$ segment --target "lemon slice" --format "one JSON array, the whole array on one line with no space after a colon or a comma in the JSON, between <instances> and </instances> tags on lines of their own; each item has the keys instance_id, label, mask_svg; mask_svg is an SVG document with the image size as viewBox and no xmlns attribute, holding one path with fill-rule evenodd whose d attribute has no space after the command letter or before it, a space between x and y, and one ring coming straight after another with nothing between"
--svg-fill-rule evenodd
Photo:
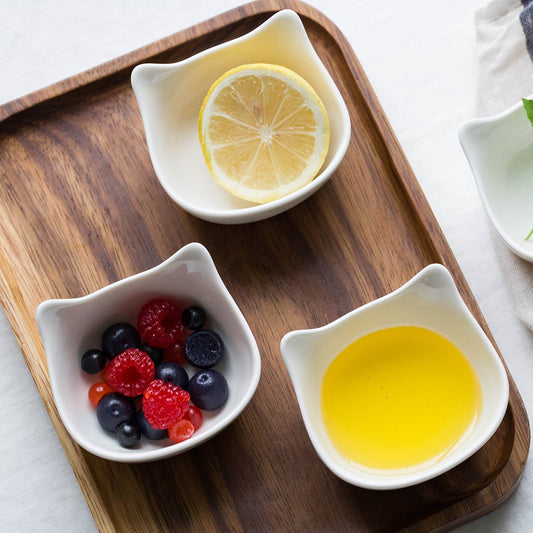
<instances>
[{"instance_id":1,"label":"lemon slice","mask_svg":"<svg viewBox=\"0 0 533 533\"><path fill-rule=\"evenodd\" d=\"M199 116L199 134L202 151L209 170L217 182L235 196L257 203L264 203L286 196L307 184L317 175L326 157L330 137L328 116L325 107L312 87L296 73L282 66L260 63L240 66L226 72L212 85L203 102Z\"/></svg>"}]
</instances>

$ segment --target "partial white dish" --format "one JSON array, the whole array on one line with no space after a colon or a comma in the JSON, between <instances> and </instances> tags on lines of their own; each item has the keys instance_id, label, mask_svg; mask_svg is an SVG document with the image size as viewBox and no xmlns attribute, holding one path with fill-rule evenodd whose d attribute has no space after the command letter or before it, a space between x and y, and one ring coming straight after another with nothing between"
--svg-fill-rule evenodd
<instances>
[{"instance_id":1,"label":"partial white dish","mask_svg":"<svg viewBox=\"0 0 533 533\"><path fill-rule=\"evenodd\" d=\"M506 111L490 117L470 120L463 124L459 130L459 139L469 163L485 209L494 227L511 250L522 259L533 262L533 237L526 239L533 228L533 128L526 114L523 104L519 102Z\"/></svg>"},{"instance_id":2,"label":"partial white dish","mask_svg":"<svg viewBox=\"0 0 533 533\"><path fill-rule=\"evenodd\" d=\"M48 300L39 305L36 316L44 346L53 395L60 416L68 432L77 443L89 452L102 458L122 462L146 462L161 459L184 452L205 442L229 425L244 409L254 394L260 377L261 363L257 344L245 319L222 281L206 248L197 242L185 246L164 262L154 268L113 283L91 294L79 298ZM95 411L88 399L88 389L97 380L80 369L81 356L88 349L99 346L102 333L112 323L125 321L135 324L137 314L143 304L154 297L171 297L184 305L201 305L206 310L211 328L219 333L224 340L226 353L221 363L216 367L226 378L229 388L229 399L218 411L204 411L204 422L189 440L176 444L168 439L159 441L143 438L138 446L129 449L121 447L115 434L104 431L98 423Z\"/></svg>"},{"instance_id":3,"label":"partial white dish","mask_svg":"<svg viewBox=\"0 0 533 533\"><path fill-rule=\"evenodd\" d=\"M443 265L433 264L425 268L398 290L367 304L320 328L288 332L281 341L281 352L293 384L307 431L317 453L328 468L340 478L351 484L369 489L384 490L401 488L417 484L440 475L467 459L484 445L499 427L508 405L509 389L506 371L495 349L462 300L451 275ZM432 462L408 469L386 470L361 467L340 455L328 437L322 417L319 393L325 372L335 357L348 345L369 333L394 326L419 326L438 333L454 344L467 357L479 379L482 393L481 411L469 431L447 454Z\"/></svg>"},{"instance_id":4,"label":"partial white dish","mask_svg":"<svg viewBox=\"0 0 533 533\"><path fill-rule=\"evenodd\" d=\"M244 36L211 48L180 62L172 64L140 64L132 71L131 82L140 108L153 167L162 186L172 199L186 211L204 220L225 224L247 223L271 217L297 205L319 189L332 175L345 155L350 139L351 129L348 110L338 89L315 51L297 14L289 9L277 13L256 29ZM198 116L203 99L216 79L231 68L244 64L258 62L278 64L293 70L311 84L325 105L329 117L331 138L327 157L318 175L306 186L283 198L264 204L254 204L233 196L213 180L204 160L198 137Z\"/></svg>"}]
</instances>

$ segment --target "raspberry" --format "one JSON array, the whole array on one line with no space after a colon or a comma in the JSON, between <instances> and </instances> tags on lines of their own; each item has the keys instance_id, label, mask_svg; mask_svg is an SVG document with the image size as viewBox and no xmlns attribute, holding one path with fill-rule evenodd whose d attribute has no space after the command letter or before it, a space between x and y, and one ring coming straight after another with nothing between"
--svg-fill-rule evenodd
<instances>
[{"instance_id":1,"label":"raspberry","mask_svg":"<svg viewBox=\"0 0 533 533\"><path fill-rule=\"evenodd\" d=\"M161 348L165 348L180 338L184 333L185 329L181 321L181 310L177 304L168 300L160 298L149 300L142 308L137 318L137 329L141 337L142 341L154 347Z\"/></svg>"},{"instance_id":2,"label":"raspberry","mask_svg":"<svg viewBox=\"0 0 533 533\"><path fill-rule=\"evenodd\" d=\"M143 396L143 411L146 418L150 425L155 429L166 429L182 418L189 406L190 396L188 392L170 383L159 379L154 379L146 389Z\"/></svg>"},{"instance_id":3,"label":"raspberry","mask_svg":"<svg viewBox=\"0 0 533 533\"><path fill-rule=\"evenodd\" d=\"M111 360L108 366L107 378L110 385L118 392L130 397L134 397L143 393L146 388L154 378L155 373L155 369L153 361L146 353L139 349L135 348L128 348Z\"/></svg>"},{"instance_id":4,"label":"raspberry","mask_svg":"<svg viewBox=\"0 0 533 533\"><path fill-rule=\"evenodd\" d=\"M195 429L192 423L188 420L184 419L180 419L171 426L168 430L168 435L170 439L174 442L178 443L189 439L194 433Z\"/></svg>"}]
</instances>

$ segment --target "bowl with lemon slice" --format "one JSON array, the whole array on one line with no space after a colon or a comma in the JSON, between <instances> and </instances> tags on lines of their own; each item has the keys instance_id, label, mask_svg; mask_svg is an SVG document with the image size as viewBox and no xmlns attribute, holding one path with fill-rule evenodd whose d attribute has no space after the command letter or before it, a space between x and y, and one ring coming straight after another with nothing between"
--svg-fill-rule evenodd
<instances>
[{"instance_id":1,"label":"bowl with lemon slice","mask_svg":"<svg viewBox=\"0 0 533 533\"><path fill-rule=\"evenodd\" d=\"M160 183L171 198L186 211L199 218L216 223L231 224L251 222L277 215L298 204L315 192L333 175L346 152L350 138L350 121L347 108L337 87L315 51L297 14L290 10L281 10L249 34L213 47L177 63L169 64L146 63L135 67L130 78L139 105L152 164Z\"/></svg>"}]
</instances>

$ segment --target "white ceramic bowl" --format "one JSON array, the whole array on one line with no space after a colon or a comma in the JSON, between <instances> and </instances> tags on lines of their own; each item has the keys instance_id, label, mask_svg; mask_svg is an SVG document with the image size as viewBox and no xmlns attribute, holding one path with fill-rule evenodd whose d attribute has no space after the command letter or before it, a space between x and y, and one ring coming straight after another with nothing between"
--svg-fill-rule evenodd
<instances>
[{"instance_id":1,"label":"white ceramic bowl","mask_svg":"<svg viewBox=\"0 0 533 533\"><path fill-rule=\"evenodd\" d=\"M164 458L184 452L208 440L227 426L242 412L254 394L259 380L261 363L256 342L242 314L223 283L207 250L199 243L190 243L158 266L114 283L86 296L72 299L49 300L39 305L36 315L45 350L53 395L60 416L68 432L78 444L93 454L106 459L124 462L146 462ZM80 359L85 350L99 346L101 335L107 326L120 321L136 322L136 316L143 303L156 296L170 296L185 305L198 304L204 307L208 315L209 327L218 332L225 342L225 356L216 368L228 379L229 399L219 410L211 412L204 411L204 423L189 440L176 444L169 440L152 441L142 437L140 446L129 449L120 447L116 435L105 431L98 424L94 409L89 402L87 394L90 385L98 380L82 371L80 367ZM193 371L188 369L190 377Z\"/></svg>"},{"instance_id":2,"label":"white ceramic bowl","mask_svg":"<svg viewBox=\"0 0 533 533\"><path fill-rule=\"evenodd\" d=\"M419 483L437 476L462 462L483 446L494 433L502 420L508 404L508 382L505 369L495 349L467 308L460 296L449 272L442 265L434 264L424 269L402 287L392 293L359 308L323 327L291 332L284 336L281 343L281 352L293 384L307 431L317 453L331 471L346 482L365 488L381 490L401 488ZM402 325L419 326L439 333L457 346L469 360L478 376L482 391L482 407L472 431L450 452L429 466L398 471L361 468L345 459L336 451L327 434L321 414L319 393L325 371L338 353L357 339L376 330Z\"/></svg>"},{"instance_id":3,"label":"white ceramic bowl","mask_svg":"<svg viewBox=\"0 0 533 533\"><path fill-rule=\"evenodd\" d=\"M523 104L519 102L509 109L495 116L471 120L464 123L459 130L459 139L471 168L482 202L490 220L504 241L513 252L523 259L533 262L533 238L525 240L529 233L533 228L533 128L526 114Z\"/></svg>"},{"instance_id":4,"label":"white ceramic bowl","mask_svg":"<svg viewBox=\"0 0 533 533\"><path fill-rule=\"evenodd\" d=\"M284 10L275 14L259 27L246 35L206 50L194 56L174 64L140 64L132 71L131 82L142 116L150 155L155 172L164 189L175 202L188 212L202 219L225 224L253 222L276 215L298 204L315 192L332 176L345 154L350 140L350 122L347 109L338 89L310 43L301 20L294 11ZM201 104L210 87L218 77L231 68L244 64L257 62L274 63L290 68L308 81L322 99L329 117L331 134L329 151L321 170L314 180L299 190L283 198L264 204L255 204L235 197L215 182L208 169L203 157L198 137L198 118Z\"/></svg>"}]
</instances>

